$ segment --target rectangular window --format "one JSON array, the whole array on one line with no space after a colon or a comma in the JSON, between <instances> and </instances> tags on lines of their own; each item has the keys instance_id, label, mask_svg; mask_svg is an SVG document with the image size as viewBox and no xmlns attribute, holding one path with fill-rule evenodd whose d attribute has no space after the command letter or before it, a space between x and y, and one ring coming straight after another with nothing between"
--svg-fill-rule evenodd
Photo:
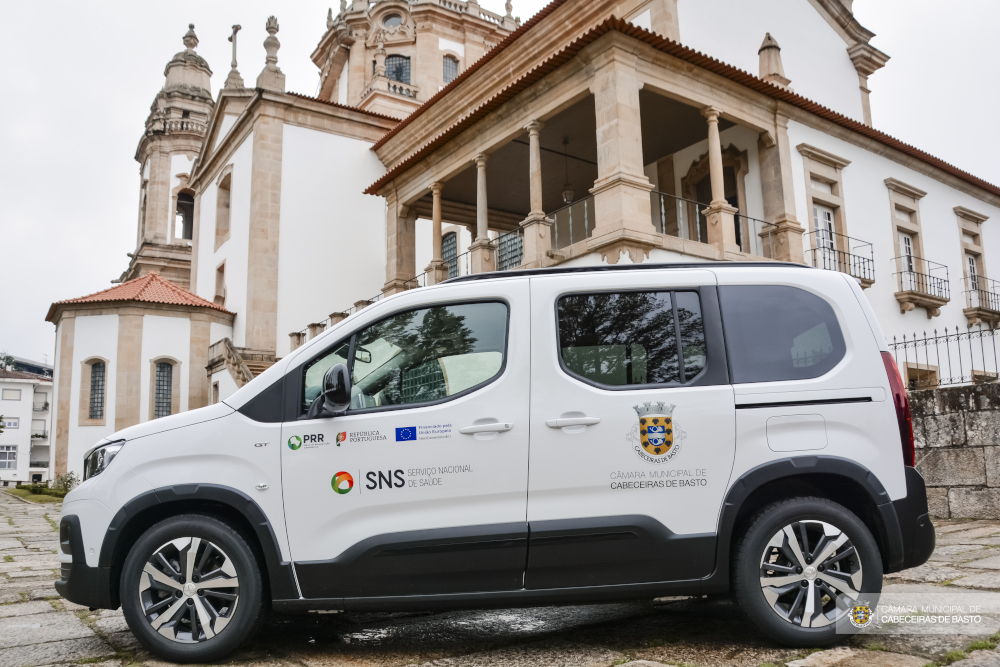
<instances>
[{"instance_id":1,"label":"rectangular window","mask_svg":"<svg viewBox=\"0 0 1000 667\"><path fill-rule=\"evenodd\" d=\"M846 345L834 311L824 299L802 289L787 286L743 285L718 287L734 383L768 382L809 379L821 376L837 365L846 353Z\"/></svg>"},{"instance_id":2,"label":"rectangular window","mask_svg":"<svg viewBox=\"0 0 1000 667\"><path fill-rule=\"evenodd\" d=\"M706 352L704 328L699 298L695 292L631 292L570 295L560 298L558 304L559 348L563 364L570 373L593 383L611 386L657 385L690 381L705 368Z\"/></svg>"},{"instance_id":3,"label":"rectangular window","mask_svg":"<svg viewBox=\"0 0 1000 667\"><path fill-rule=\"evenodd\" d=\"M19 429L19 418L15 417L3 417L3 425L5 429Z\"/></svg>"},{"instance_id":4,"label":"rectangular window","mask_svg":"<svg viewBox=\"0 0 1000 667\"><path fill-rule=\"evenodd\" d=\"M457 78L458 74L458 67L459 65L457 59L446 55L443 60L443 76L445 84L449 84Z\"/></svg>"},{"instance_id":5,"label":"rectangular window","mask_svg":"<svg viewBox=\"0 0 1000 667\"><path fill-rule=\"evenodd\" d=\"M155 399L154 410L155 418L165 417L171 415L172 393L172 372L173 368L172 364L165 362L156 363L155 392Z\"/></svg>"},{"instance_id":6,"label":"rectangular window","mask_svg":"<svg viewBox=\"0 0 1000 667\"><path fill-rule=\"evenodd\" d=\"M2 400L21 401L21 389L2 389Z\"/></svg>"},{"instance_id":7,"label":"rectangular window","mask_svg":"<svg viewBox=\"0 0 1000 667\"><path fill-rule=\"evenodd\" d=\"M106 370L104 362L96 362L91 365L91 381L89 411L89 419L96 420L104 419L105 391L105 372Z\"/></svg>"},{"instance_id":8,"label":"rectangular window","mask_svg":"<svg viewBox=\"0 0 1000 667\"><path fill-rule=\"evenodd\" d=\"M0 445L0 469L16 469L17 449L17 445Z\"/></svg>"},{"instance_id":9,"label":"rectangular window","mask_svg":"<svg viewBox=\"0 0 1000 667\"><path fill-rule=\"evenodd\" d=\"M399 313L363 329L347 341L341 342L306 368L304 388L304 408L308 408L321 394L323 378L327 370L338 363L348 366L352 379L352 410L393 405L409 405L440 400L479 386L496 377L503 368L507 333L507 307L503 303L487 302L433 307Z\"/></svg>"}]
</instances>

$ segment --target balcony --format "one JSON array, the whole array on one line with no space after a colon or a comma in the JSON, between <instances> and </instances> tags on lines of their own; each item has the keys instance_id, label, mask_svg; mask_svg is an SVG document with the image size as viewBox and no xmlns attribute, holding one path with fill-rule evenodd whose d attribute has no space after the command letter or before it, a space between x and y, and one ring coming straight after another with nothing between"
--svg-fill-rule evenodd
<instances>
[{"instance_id":1,"label":"balcony","mask_svg":"<svg viewBox=\"0 0 1000 667\"><path fill-rule=\"evenodd\" d=\"M811 243L807 258L813 267L827 270L838 271L852 276L859 280L863 289L871 287L875 280L875 271L872 244L840 234L826 231L815 231L807 235Z\"/></svg>"},{"instance_id":2,"label":"balcony","mask_svg":"<svg viewBox=\"0 0 1000 667\"><path fill-rule=\"evenodd\" d=\"M47 469L49 466L49 461L30 461L29 464L29 468L34 469Z\"/></svg>"},{"instance_id":3,"label":"balcony","mask_svg":"<svg viewBox=\"0 0 1000 667\"><path fill-rule=\"evenodd\" d=\"M976 324L985 324L992 328L1000 327L1000 282L979 276L964 277L965 294L967 307L963 311L967 318L969 326Z\"/></svg>"},{"instance_id":4,"label":"balcony","mask_svg":"<svg viewBox=\"0 0 1000 667\"><path fill-rule=\"evenodd\" d=\"M49 402L39 402L33 403L33 412L44 412L49 410Z\"/></svg>"},{"instance_id":5,"label":"balcony","mask_svg":"<svg viewBox=\"0 0 1000 667\"><path fill-rule=\"evenodd\" d=\"M900 304L901 313L906 313L920 307L925 309L929 319L940 314L940 308L950 301L950 285L948 268L944 265L910 255L893 258L897 271L895 275L898 290L894 295Z\"/></svg>"},{"instance_id":6,"label":"balcony","mask_svg":"<svg viewBox=\"0 0 1000 667\"><path fill-rule=\"evenodd\" d=\"M42 431L38 432L34 432L30 435L31 440L39 440L48 439L49 435L49 431Z\"/></svg>"}]
</instances>

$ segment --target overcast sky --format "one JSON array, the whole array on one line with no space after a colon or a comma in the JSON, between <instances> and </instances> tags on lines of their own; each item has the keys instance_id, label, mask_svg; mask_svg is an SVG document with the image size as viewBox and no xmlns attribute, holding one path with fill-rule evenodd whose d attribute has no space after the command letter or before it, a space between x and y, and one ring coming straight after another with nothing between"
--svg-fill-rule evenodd
<instances>
[{"instance_id":1,"label":"overcast sky","mask_svg":"<svg viewBox=\"0 0 1000 667\"><path fill-rule=\"evenodd\" d=\"M222 86L230 65L229 26L239 22L240 72L251 86L264 63L265 18L276 12L280 25L279 65L285 73L287 90L314 95L319 75L309 56L324 32L328 2L257 0L226 2L175 0L168 3L71 1L5 4L4 66L0 72L0 226L0 352L52 362L55 328L43 320L51 302L104 290L127 266L126 253L135 249L139 177L134 155L153 99L163 83L163 69L173 54L183 49L182 37L192 21L201 42L198 51L213 67L213 91ZM995 31L1000 22L1000 4L994 0L854 0L854 10L861 24L878 34L872 43L893 58L870 79L874 126L995 184L1000 182L1000 126L996 121L1000 90L996 84L1000 53ZM525 20L545 4L542 0L514 0L514 13ZM482 6L503 14L503 0L482 0ZM748 0L766 7L768 0Z\"/></svg>"}]
</instances>

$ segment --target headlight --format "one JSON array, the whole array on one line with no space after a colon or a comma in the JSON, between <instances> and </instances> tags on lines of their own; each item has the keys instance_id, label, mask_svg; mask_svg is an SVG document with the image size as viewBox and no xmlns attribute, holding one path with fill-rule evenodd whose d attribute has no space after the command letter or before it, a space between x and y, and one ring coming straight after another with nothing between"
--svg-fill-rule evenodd
<instances>
[{"instance_id":1,"label":"headlight","mask_svg":"<svg viewBox=\"0 0 1000 667\"><path fill-rule=\"evenodd\" d=\"M125 444L125 439L99 445L88 452L84 458L84 464L83 481L96 476L107 468Z\"/></svg>"}]
</instances>

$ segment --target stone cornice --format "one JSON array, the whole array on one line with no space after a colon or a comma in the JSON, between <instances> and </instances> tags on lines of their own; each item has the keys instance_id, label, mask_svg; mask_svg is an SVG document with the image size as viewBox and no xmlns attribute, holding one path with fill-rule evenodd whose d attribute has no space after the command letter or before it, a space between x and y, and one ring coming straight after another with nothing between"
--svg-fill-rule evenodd
<instances>
[{"instance_id":1,"label":"stone cornice","mask_svg":"<svg viewBox=\"0 0 1000 667\"><path fill-rule=\"evenodd\" d=\"M856 43L867 43L875 36L873 32L863 27L854 16L852 11L844 4L843 0L810 0L810 2L821 14L845 39L851 47Z\"/></svg>"},{"instance_id":2,"label":"stone cornice","mask_svg":"<svg viewBox=\"0 0 1000 667\"><path fill-rule=\"evenodd\" d=\"M920 199L927 195L927 192L902 182L897 179L889 177L883 181L888 189L913 199Z\"/></svg>"},{"instance_id":3,"label":"stone cornice","mask_svg":"<svg viewBox=\"0 0 1000 667\"><path fill-rule=\"evenodd\" d=\"M860 43L848 48L848 53L857 71L864 76L870 76L876 71L884 66L891 57L867 43Z\"/></svg>"},{"instance_id":4,"label":"stone cornice","mask_svg":"<svg viewBox=\"0 0 1000 667\"><path fill-rule=\"evenodd\" d=\"M201 319L207 318L211 321L231 326L236 314L217 310L206 306L167 304L133 301L111 302L55 303L51 307L46 319L57 326L61 319L68 316L90 316L114 314L119 315L161 315L186 317L197 316Z\"/></svg>"},{"instance_id":5,"label":"stone cornice","mask_svg":"<svg viewBox=\"0 0 1000 667\"><path fill-rule=\"evenodd\" d=\"M984 215L962 206L957 206L952 209L959 217L972 223L980 224L989 219L989 216Z\"/></svg>"},{"instance_id":6,"label":"stone cornice","mask_svg":"<svg viewBox=\"0 0 1000 667\"><path fill-rule=\"evenodd\" d=\"M803 143L796 146L800 154L813 160L827 165L837 169L843 169L852 163L848 160L844 159L826 151L807 144Z\"/></svg>"}]
</instances>

